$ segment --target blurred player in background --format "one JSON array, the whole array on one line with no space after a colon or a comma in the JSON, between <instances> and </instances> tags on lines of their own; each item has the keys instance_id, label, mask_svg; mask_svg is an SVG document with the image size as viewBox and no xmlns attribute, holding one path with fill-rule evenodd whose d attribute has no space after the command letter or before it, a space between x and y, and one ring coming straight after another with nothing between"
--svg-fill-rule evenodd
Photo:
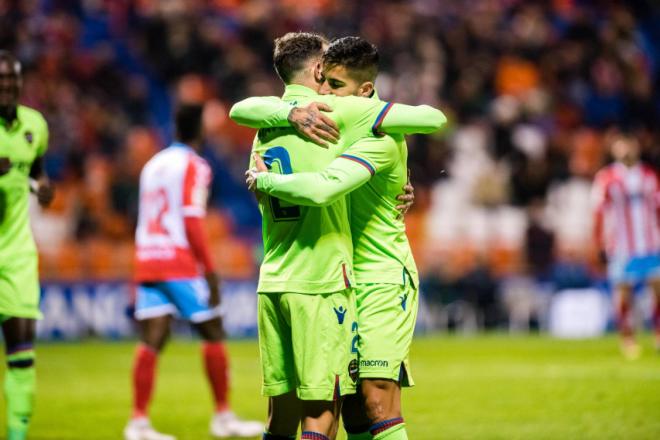
<instances>
[{"instance_id":1,"label":"blurred player in background","mask_svg":"<svg viewBox=\"0 0 660 440\"><path fill-rule=\"evenodd\" d=\"M360 393L345 398L342 413L349 439L406 439L407 435L401 412L400 385L413 386L408 363L408 356L417 314L417 270L405 232L405 226L397 210L397 193L407 180L407 147L402 133L414 133L418 125L425 124L424 132L431 132L440 128L446 119L441 112L424 106L418 108L382 103L377 117L370 121L371 138L347 144L339 157L320 173L295 173L291 176L281 176L265 173L255 175L257 189L292 203L311 206L324 205L350 194L350 223L354 249L353 261L355 270L359 336L359 360ZM374 83L378 70L378 53L376 47L360 37L344 37L333 42L323 55L324 82L320 90L341 96L375 97ZM398 134L383 137L383 127ZM264 164L259 164L259 171L266 171Z\"/></svg>"},{"instance_id":2,"label":"blurred player in background","mask_svg":"<svg viewBox=\"0 0 660 440\"><path fill-rule=\"evenodd\" d=\"M134 405L132 417L124 431L126 440L168 440L174 437L158 433L152 428L148 416L148 406L152 395L157 358L168 338L172 316L176 314L191 322L204 341L202 349L206 372L215 402L215 413L210 424L211 435L218 437L253 437L262 433L263 425L257 422L240 421L229 408L228 393L228 362L220 313L220 297L219 282L207 245L204 228L208 188L212 178L210 167L199 155L202 144L202 105L182 105L176 113L176 142L157 154L145 165L140 177L140 201L138 223L136 234L136 280L138 285L135 316L140 325L140 343L136 349L133 376Z\"/></svg>"},{"instance_id":3,"label":"blurred player in background","mask_svg":"<svg viewBox=\"0 0 660 440\"><path fill-rule=\"evenodd\" d=\"M640 146L638 140L631 135L621 134L615 137L611 145L611 153L615 162L599 171L595 178L593 189L595 205L595 238L602 255L606 257L608 264L608 276L614 290L615 304L623 354L629 358L636 358L640 353L640 348L634 339L633 306L633 291L637 284L647 284L653 290L654 298L653 320L656 349L660 350L660 185L657 172L640 161Z\"/></svg>"},{"instance_id":4,"label":"blurred player in background","mask_svg":"<svg viewBox=\"0 0 660 440\"><path fill-rule=\"evenodd\" d=\"M34 343L36 319L40 319L39 300L38 260L37 251L30 228L28 213L28 196L31 189L36 193L40 206L48 206L53 199L54 191L44 171L42 158L48 147L48 126L40 113L32 109L18 104L22 84L21 65L10 53L0 50L0 317L5 344L7 367L4 383L4 391L7 404L7 438L11 440L26 439L32 411L36 382Z\"/></svg>"}]
</instances>

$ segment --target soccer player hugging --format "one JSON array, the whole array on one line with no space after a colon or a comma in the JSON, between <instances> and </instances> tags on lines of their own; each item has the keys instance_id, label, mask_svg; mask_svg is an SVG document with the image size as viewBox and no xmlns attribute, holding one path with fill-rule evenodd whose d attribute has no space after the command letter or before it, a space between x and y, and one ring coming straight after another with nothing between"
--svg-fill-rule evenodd
<instances>
[{"instance_id":1,"label":"soccer player hugging","mask_svg":"<svg viewBox=\"0 0 660 440\"><path fill-rule=\"evenodd\" d=\"M399 193L408 183L406 134L436 132L447 122L442 112L427 105L413 106L381 101L374 88L379 58L376 47L360 37L344 37L330 43L321 35L306 33L289 33L275 41L274 66L286 86L283 97L252 97L233 105L229 116L240 124L259 129L246 179L248 187L257 193L263 220L264 259L259 282L259 330L265 395L271 399L269 424L263 439L295 438L298 424L302 423L302 439L328 439L335 438L340 410L349 439L407 439L400 401L401 387L413 385L408 356L417 314L418 277L401 214L409 208L413 195ZM323 402L323 412L313 412L315 401Z\"/></svg>"}]
</instances>

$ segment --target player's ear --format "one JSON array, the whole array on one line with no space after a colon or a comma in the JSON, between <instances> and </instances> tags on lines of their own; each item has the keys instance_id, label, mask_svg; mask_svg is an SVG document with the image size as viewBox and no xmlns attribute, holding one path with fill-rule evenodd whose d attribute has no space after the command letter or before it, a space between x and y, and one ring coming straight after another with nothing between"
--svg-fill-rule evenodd
<instances>
[{"instance_id":1,"label":"player's ear","mask_svg":"<svg viewBox=\"0 0 660 440\"><path fill-rule=\"evenodd\" d=\"M370 81L368 81L361 84L358 89L358 96L367 97L371 97L373 93L374 89L374 83Z\"/></svg>"},{"instance_id":2,"label":"player's ear","mask_svg":"<svg viewBox=\"0 0 660 440\"><path fill-rule=\"evenodd\" d=\"M316 64L314 71L314 76L317 83L320 84L324 81L324 78L322 70L322 65L320 61Z\"/></svg>"}]
</instances>

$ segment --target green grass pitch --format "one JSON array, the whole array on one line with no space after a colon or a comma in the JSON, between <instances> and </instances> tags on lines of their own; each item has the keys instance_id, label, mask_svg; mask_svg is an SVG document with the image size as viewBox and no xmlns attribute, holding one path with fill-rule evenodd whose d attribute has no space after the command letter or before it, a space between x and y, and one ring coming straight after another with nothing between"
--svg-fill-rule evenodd
<instances>
[{"instance_id":1,"label":"green grass pitch","mask_svg":"<svg viewBox=\"0 0 660 440\"><path fill-rule=\"evenodd\" d=\"M626 361L619 355L615 337L584 341L563 341L540 337L514 337L496 335L475 337L420 337L414 342L411 361L417 387L404 391L404 410L410 440L454 439L660 439L660 356L651 350L649 337L642 338L645 350L640 360ZM129 375L134 343L84 342L86 343L40 344L38 348L38 390L37 405L30 439L120 439L123 426L129 413ZM152 416L156 428L182 439L209 439L207 430L211 409L211 399L203 374L198 344L188 341L175 341L166 350L161 359ZM256 341L230 342L233 388L231 399L235 410L241 417L263 419L267 403L259 394L259 365Z\"/></svg>"}]
</instances>

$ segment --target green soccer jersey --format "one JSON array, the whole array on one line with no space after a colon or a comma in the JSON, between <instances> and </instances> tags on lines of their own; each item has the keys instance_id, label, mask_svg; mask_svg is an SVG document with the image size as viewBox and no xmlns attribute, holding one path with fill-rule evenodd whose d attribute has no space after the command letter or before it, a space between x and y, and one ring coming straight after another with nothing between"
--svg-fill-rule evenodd
<instances>
[{"instance_id":1,"label":"green soccer jersey","mask_svg":"<svg viewBox=\"0 0 660 440\"><path fill-rule=\"evenodd\" d=\"M29 188L29 174L33 161L43 155L46 151L48 143L48 128L45 120L38 111L24 106L17 106L17 118L8 127L6 122L0 118L0 157L7 157L11 162L11 168L7 174L0 176L0 262L9 260L21 255L36 254L36 248L30 228L28 210Z\"/></svg>"},{"instance_id":2,"label":"green soccer jersey","mask_svg":"<svg viewBox=\"0 0 660 440\"><path fill-rule=\"evenodd\" d=\"M264 260L261 267L258 291L263 293L270 292L326 293L345 289L353 283L352 264L352 246L346 201L341 199L325 207L297 206L269 196L261 199L259 204L263 219ZM328 148L322 148L302 139L289 126L259 129L252 151L259 153L272 171L283 175L295 172L305 172L321 170L333 161L340 152L342 145L333 145ZM330 116L335 119L344 134L346 130L346 121L355 119L354 108L358 106L361 114L369 114L371 119L376 117L381 107L376 101L363 99L351 106L339 106ZM310 101L318 96L310 89L297 85L288 85L282 100L295 104ZM363 125L368 123L365 115Z\"/></svg>"},{"instance_id":3,"label":"green soccer jersey","mask_svg":"<svg viewBox=\"0 0 660 440\"><path fill-rule=\"evenodd\" d=\"M285 176L263 173L258 176L257 186L260 191L300 205L315 206L330 204L350 193L350 224L354 250L353 259L356 283L374 283L405 284L406 272L417 286L417 271L407 238L403 220L398 218L396 197L407 180L407 151L405 143L390 136L366 138L358 141L347 149L323 171L302 173Z\"/></svg>"}]
</instances>

